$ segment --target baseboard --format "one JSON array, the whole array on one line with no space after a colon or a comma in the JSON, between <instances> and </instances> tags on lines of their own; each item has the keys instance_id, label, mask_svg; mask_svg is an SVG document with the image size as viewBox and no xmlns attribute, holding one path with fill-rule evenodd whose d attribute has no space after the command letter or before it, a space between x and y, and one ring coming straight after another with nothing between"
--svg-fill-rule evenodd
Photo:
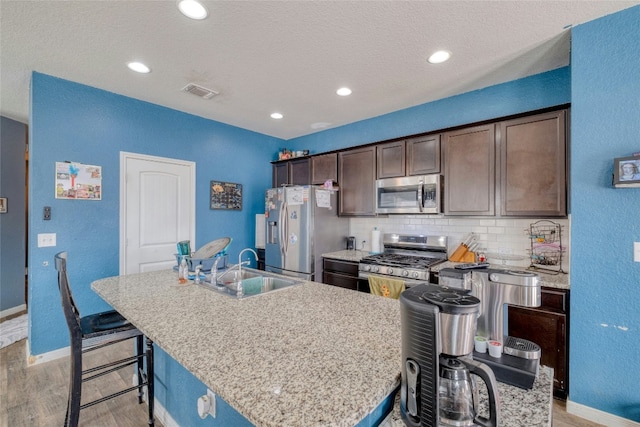
<instances>
[{"instance_id":1,"label":"baseboard","mask_svg":"<svg viewBox=\"0 0 640 427\"><path fill-rule=\"evenodd\" d=\"M27 308L26 304L21 304L21 305L7 309L0 311L0 319L17 314L23 312L27 313Z\"/></svg>"},{"instance_id":2,"label":"baseboard","mask_svg":"<svg viewBox=\"0 0 640 427\"><path fill-rule=\"evenodd\" d=\"M61 358L70 356L70 348L69 346L49 352L33 356L30 351L30 341L27 339L25 348L26 352L27 367L33 366Z\"/></svg>"},{"instance_id":3,"label":"baseboard","mask_svg":"<svg viewBox=\"0 0 640 427\"><path fill-rule=\"evenodd\" d=\"M602 411L580 404L571 401L567 399L566 404L566 409L567 413L583 418L596 423L605 425L609 427L640 427L640 423L627 419Z\"/></svg>"},{"instance_id":4,"label":"baseboard","mask_svg":"<svg viewBox=\"0 0 640 427\"><path fill-rule=\"evenodd\" d=\"M166 427L181 427L170 415L163 406L159 403L157 399L154 398L154 416Z\"/></svg>"}]
</instances>

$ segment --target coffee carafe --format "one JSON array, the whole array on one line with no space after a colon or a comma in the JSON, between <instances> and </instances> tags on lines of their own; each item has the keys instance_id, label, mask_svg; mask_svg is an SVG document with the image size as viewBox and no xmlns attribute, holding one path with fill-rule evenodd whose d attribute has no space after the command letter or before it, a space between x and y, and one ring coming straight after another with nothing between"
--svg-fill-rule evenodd
<instances>
[{"instance_id":1,"label":"coffee carafe","mask_svg":"<svg viewBox=\"0 0 640 427\"><path fill-rule=\"evenodd\" d=\"M495 376L489 367L472 359L473 346L480 301L466 290L455 289L434 285L416 285L401 294L402 358L403 362L401 392L401 415L406 425L412 427L469 427L473 426L494 427L499 426L499 399ZM478 395L474 376L479 376L486 385L489 399L489 418L478 416Z\"/></svg>"}]
</instances>

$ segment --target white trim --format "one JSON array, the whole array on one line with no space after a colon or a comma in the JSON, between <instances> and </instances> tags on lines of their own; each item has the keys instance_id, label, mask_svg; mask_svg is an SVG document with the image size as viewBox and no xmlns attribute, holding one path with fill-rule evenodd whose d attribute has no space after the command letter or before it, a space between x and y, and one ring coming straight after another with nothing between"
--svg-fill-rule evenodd
<instances>
[{"instance_id":1,"label":"white trim","mask_svg":"<svg viewBox=\"0 0 640 427\"><path fill-rule=\"evenodd\" d=\"M30 352L30 341L27 339L25 348L26 352L27 367L34 366L43 363L59 359L70 355L70 346L58 349L50 352L44 353L37 355L32 355Z\"/></svg>"},{"instance_id":2,"label":"white trim","mask_svg":"<svg viewBox=\"0 0 640 427\"><path fill-rule=\"evenodd\" d=\"M2 311L0 311L0 318L2 318L10 316L14 314L27 311L27 307L26 304L21 304L21 305L6 309Z\"/></svg>"},{"instance_id":3,"label":"white trim","mask_svg":"<svg viewBox=\"0 0 640 427\"><path fill-rule=\"evenodd\" d=\"M181 427L170 415L162 405L158 402L157 398L154 398L154 414L155 418L161 422L165 427Z\"/></svg>"},{"instance_id":4,"label":"white trim","mask_svg":"<svg viewBox=\"0 0 640 427\"><path fill-rule=\"evenodd\" d=\"M639 427L640 423L614 415L597 409L573 402L567 399L566 406L567 413L580 417L593 422L611 427Z\"/></svg>"},{"instance_id":5,"label":"white trim","mask_svg":"<svg viewBox=\"0 0 640 427\"><path fill-rule=\"evenodd\" d=\"M190 239L192 247L197 247L195 239L196 201L195 197L196 193L196 162L190 161L182 160L142 154L120 151L120 189L119 200L120 204L119 221L119 268L120 274L124 274L125 268L125 247L126 243L125 239L126 235L125 224L126 200L125 196L126 184L126 160L131 159L160 162L189 167L191 172L191 200Z\"/></svg>"}]
</instances>

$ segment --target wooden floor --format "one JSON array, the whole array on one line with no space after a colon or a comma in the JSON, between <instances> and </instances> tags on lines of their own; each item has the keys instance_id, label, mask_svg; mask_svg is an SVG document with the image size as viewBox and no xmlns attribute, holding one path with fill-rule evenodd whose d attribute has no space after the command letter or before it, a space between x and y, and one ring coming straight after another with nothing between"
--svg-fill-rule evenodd
<instances>
[{"instance_id":1,"label":"wooden floor","mask_svg":"<svg viewBox=\"0 0 640 427\"><path fill-rule=\"evenodd\" d=\"M26 368L26 339L0 349L0 427L36 427L63 426L68 396L69 370L69 359L66 357ZM136 392L131 392L80 411L79 425L95 427L138 427L147 426L148 414L146 404L138 404ZM83 388L83 403L131 385L135 367L131 366L85 384ZM95 365L103 359L107 351L115 351L119 353L130 354L133 349L133 341L127 341L113 346L87 353L85 367ZM156 419L155 426L162 427L161 423Z\"/></svg>"},{"instance_id":2,"label":"wooden floor","mask_svg":"<svg viewBox=\"0 0 640 427\"><path fill-rule=\"evenodd\" d=\"M0 350L0 427L18 427L59 426L63 424L66 408L68 387L69 362L67 357L26 368L25 339ZM80 418L80 426L131 427L147 425L147 404L138 405L135 391L81 411ZM113 390L131 384L133 375L133 366L118 373L109 374L106 378L96 380L106 388L102 391L90 383L83 390L85 397L93 398L102 394L107 394ZM600 425L566 413L564 401L554 400L553 417L553 427L602 427ZM94 364L104 357L104 351L130 352L132 342L125 342L109 348L96 351L91 357L87 358L87 363ZM161 423L156 419L155 426L162 427Z\"/></svg>"}]
</instances>

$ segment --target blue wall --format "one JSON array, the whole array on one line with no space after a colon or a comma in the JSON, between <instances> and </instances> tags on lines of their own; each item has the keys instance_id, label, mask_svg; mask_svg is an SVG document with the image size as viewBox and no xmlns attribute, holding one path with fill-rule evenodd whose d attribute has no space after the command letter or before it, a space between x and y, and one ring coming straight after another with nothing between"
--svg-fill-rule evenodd
<instances>
[{"instance_id":1,"label":"blue wall","mask_svg":"<svg viewBox=\"0 0 640 427\"><path fill-rule=\"evenodd\" d=\"M640 308L640 263L634 263L632 257L632 243L640 241L640 188L614 189L611 185L613 158L629 156L640 151L640 5L625 11L578 26L572 31L572 138L571 161L572 240L571 253L571 322L570 395L571 401L640 422Z\"/></svg>"},{"instance_id":2,"label":"blue wall","mask_svg":"<svg viewBox=\"0 0 640 427\"><path fill-rule=\"evenodd\" d=\"M25 240L26 224L25 214L26 206L25 188L26 172L25 154L27 133L26 125L1 116L0 127L0 197L7 198L8 212L0 215L0 310L10 314L19 308L25 309L25 286L26 246Z\"/></svg>"},{"instance_id":3,"label":"blue wall","mask_svg":"<svg viewBox=\"0 0 640 427\"><path fill-rule=\"evenodd\" d=\"M108 307L89 287L93 280L119 274L119 152L123 151L196 161L196 247L225 235L234 238L228 254L233 257L243 248L254 245L255 214L264 212L263 193L272 183L269 162L282 144L281 140L162 107L34 72L32 78L32 95L30 123L30 157L29 276L30 349L33 354L45 353L68 345L68 336L60 306L53 256L59 250L69 251L69 271L75 299L84 315L103 310ZM54 196L55 162L65 160L103 166L103 199L99 201L56 200ZM243 183L243 209L239 211L210 210L208 203L210 179ZM37 233L57 233L57 247L37 248ZM52 220L42 221L43 206L52 206Z\"/></svg>"},{"instance_id":4,"label":"blue wall","mask_svg":"<svg viewBox=\"0 0 640 427\"><path fill-rule=\"evenodd\" d=\"M287 146L295 150L310 149L312 153L322 152L442 129L536 110L568 103L570 102L570 73L569 66L552 71L471 92L394 112L381 116L287 141Z\"/></svg>"}]
</instances>

